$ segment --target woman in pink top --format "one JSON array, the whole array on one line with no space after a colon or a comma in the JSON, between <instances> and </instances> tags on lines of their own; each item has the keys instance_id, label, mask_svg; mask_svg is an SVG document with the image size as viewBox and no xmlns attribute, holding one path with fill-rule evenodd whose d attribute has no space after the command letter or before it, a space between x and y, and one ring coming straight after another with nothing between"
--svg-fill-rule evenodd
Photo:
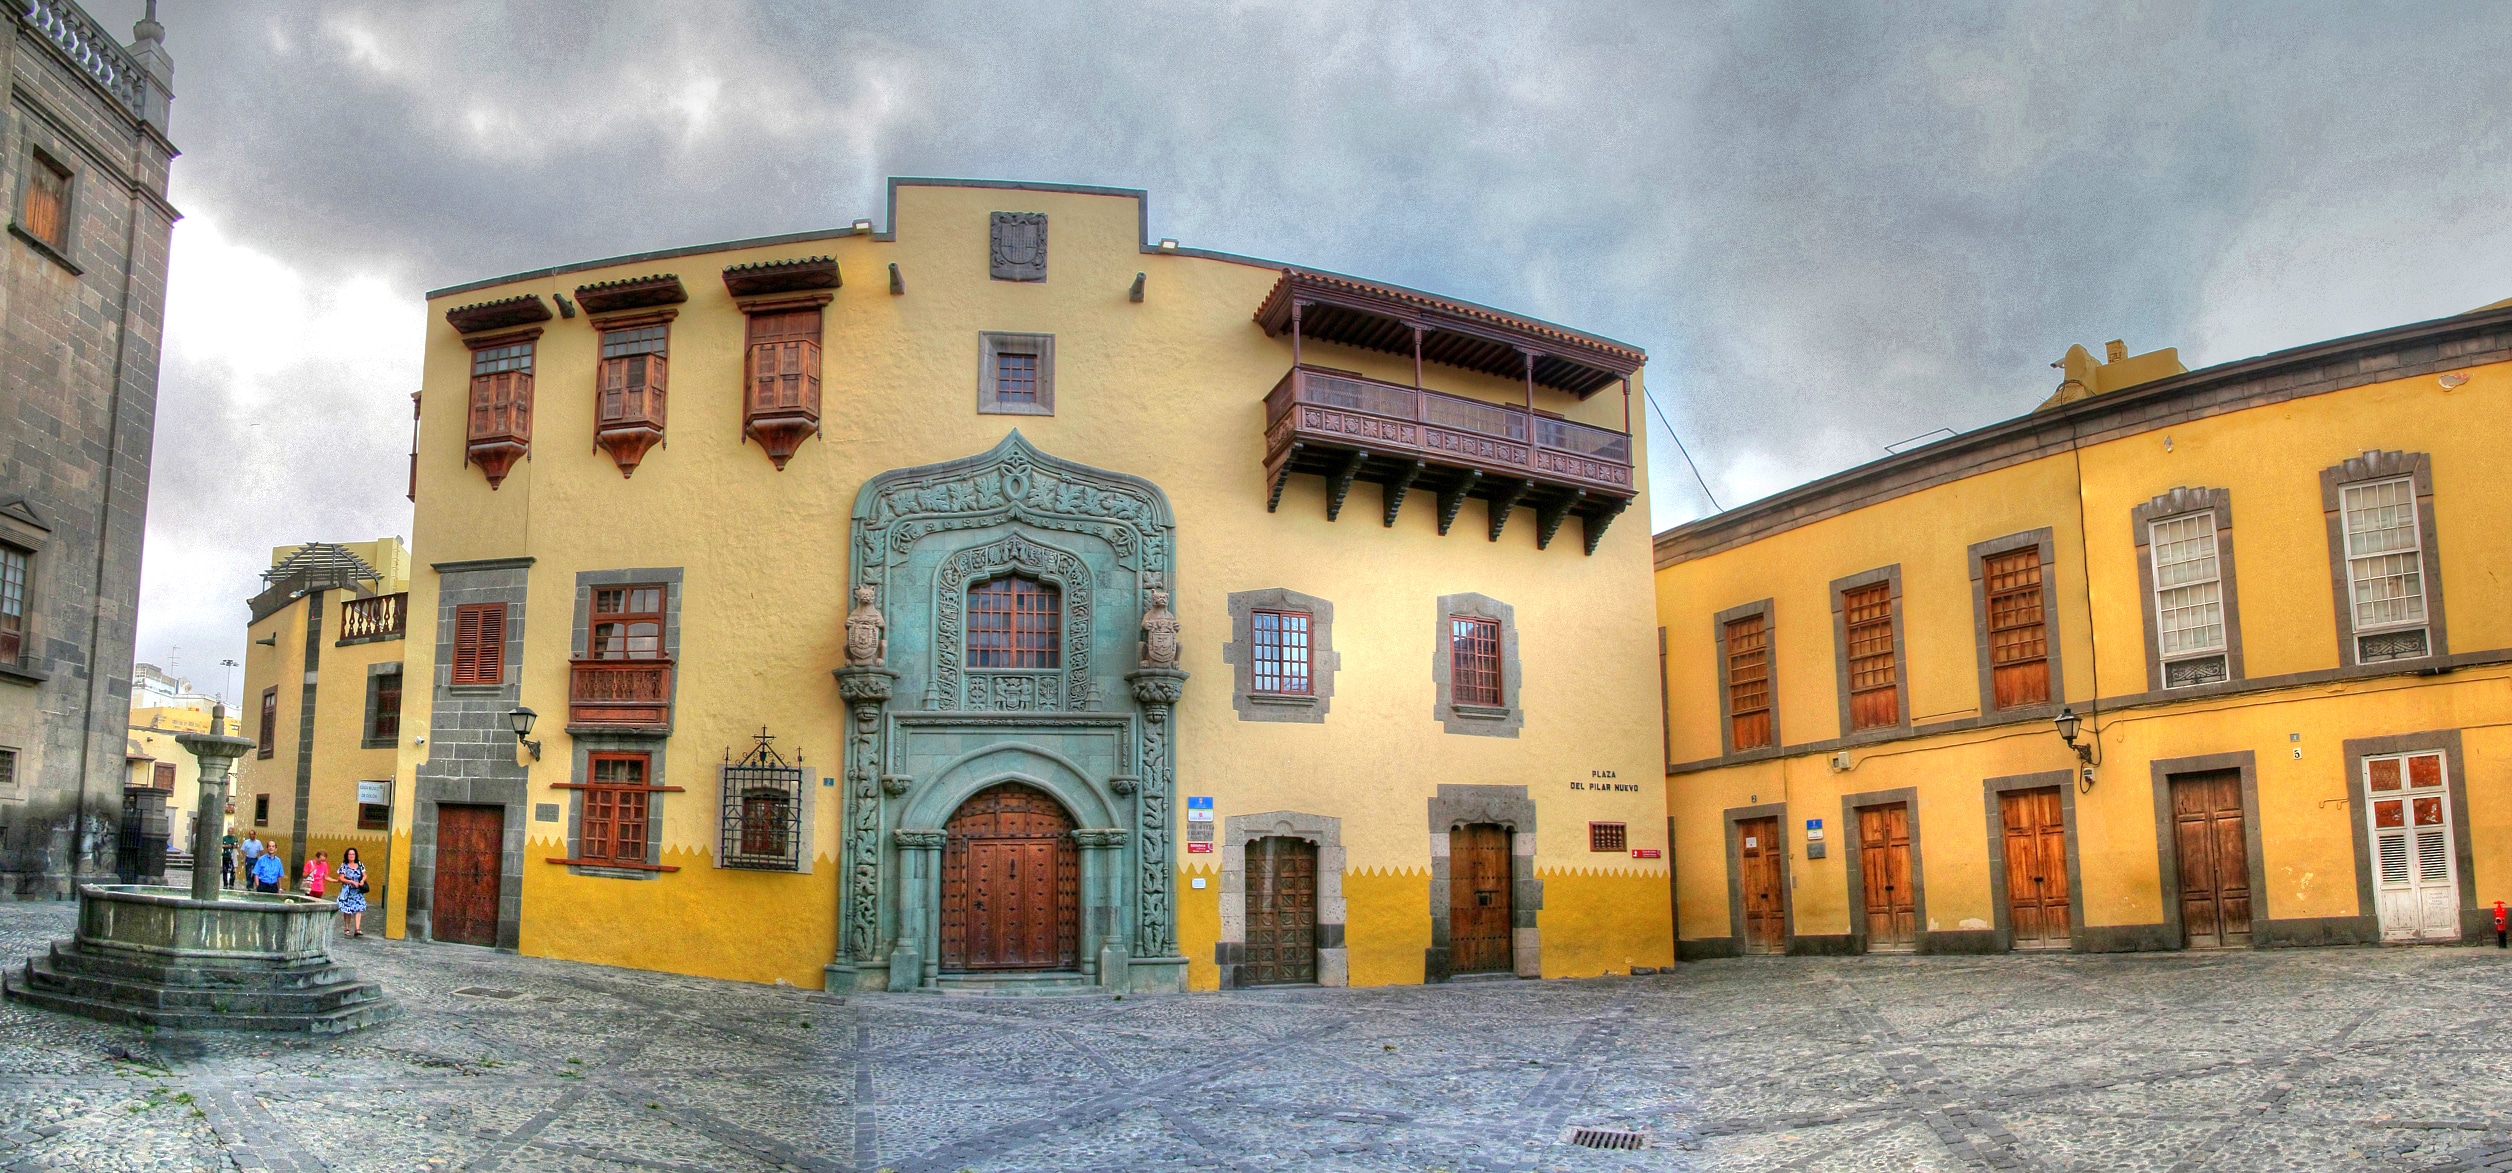
<instances>
[{"instance_id":1,"label":"woman in pink top","mask_svg":"<svg viewBox=\"0 0 2512 1173\"><path fill-rule=\"evenodd\" d=\"M317 851L312 861L305 865L303 877L303 891L307 895L319 898L323 897L331 871L326 852Z\"/></svg>"}]
</instances>

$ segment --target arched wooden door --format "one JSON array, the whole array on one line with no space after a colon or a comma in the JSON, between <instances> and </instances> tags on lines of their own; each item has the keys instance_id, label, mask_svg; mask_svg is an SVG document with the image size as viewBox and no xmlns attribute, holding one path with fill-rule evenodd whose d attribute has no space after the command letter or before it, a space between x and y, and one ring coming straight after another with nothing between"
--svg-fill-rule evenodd
<instances>
[{"instance_id":1,"label":"arched wooden door","mask_svg":"<svg viewBox=\"0 0 2512 1173\"><path fill-rule=\"evenodd\" d=\"M1078 904L1078 862L1073 819L1051 796L1029 786L1006 782L969 797L947 823L943 863L940 967L947 971L996 970L1064 970L1077 968Z\"/></svg>"}]
</instances>

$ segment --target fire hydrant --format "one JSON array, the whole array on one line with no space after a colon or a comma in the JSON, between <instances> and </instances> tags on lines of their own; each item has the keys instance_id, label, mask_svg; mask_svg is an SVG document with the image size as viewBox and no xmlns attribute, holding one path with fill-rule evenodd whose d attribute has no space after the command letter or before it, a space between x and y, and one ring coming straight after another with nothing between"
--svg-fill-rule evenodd
<instances>
[{"instance_id":1,"label":"fire hydrant","mask_svg":"<svg viewBox=\"0 0 2512 1173\"><path fill-rule=\"evenodd\" d=\"M2498 949L2512 947L2512 929L2507 929L2507 910L2505 901L2498 900L2494 903L2493 918L2493 926L2498 938Z\"/></svg>"}]
</instances>

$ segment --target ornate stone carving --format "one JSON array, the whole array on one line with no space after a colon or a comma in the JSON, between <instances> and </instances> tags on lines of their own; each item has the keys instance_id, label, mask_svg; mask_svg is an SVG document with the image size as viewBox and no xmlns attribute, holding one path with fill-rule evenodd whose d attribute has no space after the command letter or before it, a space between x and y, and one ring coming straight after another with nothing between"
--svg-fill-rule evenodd
<instances>
[{"instance_id":1,"label":"ornate stone carving","mask_svg":"<svg viewBox=\"0 0 2512 1173\"><path fill-rule=\"evenodd\" d=\"M1114 775L1109 780L1109 787L1116 794L1122 796L1130 796L1136 793L1139 788L1139 779L1131 775Z\"/></svg>"},{"instance_id":2,"label":"ornate stone carving","mask_svg":"<svg viewBox=\"0 0 2512 1173\"><path fill-rule=\"evenodd\" d=\"M1175 669L1146 668L1126 674L1133 693L1138 702L1148 707L1155 706L1163 708L1176 705L1181 698L1183 685L1189 674ZM1146 720L1163 720L1165 714L1146 712ZM1151 773L1147 769L1144 776L1149 777Z\"/></svg>"},{"instance_id":3,"label":"ornate stone carving","mask_svg":"<svg viewBox=\"0 0 2512 1173\"><path fill-rule=\"evenodd\" d=\"M886 656L886 620L876 604L877 587L863 583L853 590L855 606L845 619L847 661L850 666L878 666L884 663Z\"/></svg>"},{"instance_id":4,"label":"ornate stone carving","mask_svg":"<svg viewBox=\"0 0 2512 1173\"><path fill-rule=\"evenodd\" d=\"M1092 577L1085 562L1071 553L1016 534L993 543L955 553L936 571L934 609L936 618L935 665L929 698L940 706L976 710L1045 710L1086 708L1090 699L1088 634L1092 615ZM966 598L969 585L1008 570L1022 572L1057 586L1062 594L1063 649L1065 685L1061 695L1052 680L1040 681L1035 674L988 675L969 682L964 699L961 686Z\"/></svg>"},{"instance_id":5,"label":"ornate stone carving","mask_svg":"<svg viewBox=\"0 0 2512 1173\"><path fill-rule=\"evenodd\" d=\"M1134 957L1168 957L1176 950L1173 937L1171 831L1174 779L1172 708L1181 697L1187 673L1171 668L1145 668L1126 674L1134 695L1143 708L1139 772L1142 786L1136 795L1141 839L1137 929L1133 945Z\"/></svg>"},{"instance_id":6,"label":"ornate stone carving","mask_svg":"<svg viewBox=\"0 0 2512 1173\"><path fill-rule=\"evenodd\" d=\"M860 963L873 959L878 930L879 838L881 823L880 719L897 674L884 668L859 666L833 670L840 691L854 720L845 747L844 862L844 891L841 907L841 947L845 955Z\"/></svg>"},{"instance_id":7,"label":"ornate stone carving","mask_svg":"<svg viewBox=\"0 0 2512 1173\"><path fill-rule=\"evenodd\" d=\"M1169 593L1154 587L1148 593L1148 603L1141 622L1144 640L1141 667L1145 669L1175 669L1180 653L1180 622L1169 606Z\"/></svg>"},{"instance_id":8,"label":"ornate stone carving","mask_svg":"<svg viewBox=\"0 0 2512 1173\"><path fill-rule=\"evenodd\" d=\"M1123 828L1081 828L1073 832L1077 845L1084 848L1100 848L1123 847L1129 835L1129 831Z\"/></svg>"},{"instance_id":9,"label":"ornate stone carving","mask_svg":"<svg viewBox=\"0 0 2512 1173\"><path fill-rule=\"evenodd\" d=\"M947 833L944 829L912 829L902 828L893 832L893 839L899 847L907 849L941 849L946 845Z\"/></svg>"},{"instance_id":10,"label":"ornate stone carving","mask_svg":"<svg viewBox=\"0 0 2512 1173\"><path fill-rule=\"evenodd\" d=\"M880 703L891 699L893 686L898 673L878 668L847 668L833 670L842 699L852 704L862 702Z\"/></svg>"},{"instance_id":11,"label":"ornate stone carving","mask_svg":"<svg viewBox=\"0 0 2512 1173\"><path fill-rule=\"evenodd\" d=\"M880 776L881 787L884 794L893 798L905 795L912 788L913 776L884 774Z\"/></svg>"},{"instance_id":12,"label":"ornate stone carving","mask_svg":"<svg viewBox=\"0 0 2512 1173\"><path fill-rule=\"evenodd\" d=\"M1047 217L1045 213L999 212L991 214L991 240L990 276L994 279L1016 281L1046 281L1047 239Z\"/></svg>"}]
</instances>

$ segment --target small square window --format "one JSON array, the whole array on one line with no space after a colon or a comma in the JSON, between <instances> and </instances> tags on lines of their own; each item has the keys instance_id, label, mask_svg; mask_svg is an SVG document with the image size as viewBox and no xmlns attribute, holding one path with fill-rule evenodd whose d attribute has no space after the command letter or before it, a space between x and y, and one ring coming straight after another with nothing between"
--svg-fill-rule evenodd
<instances>
[{"instance_id":1,"label":"small square window","mask_svg":"<svg viewBox=\"0 0 2512 1173\"><path fill-rule=\"evenodd\" d=\"M983 331L980 335L980 378L978 412L982 414L1054 415L1054 335Z\"/></svg>"},{"instance_id":2,"label":"small square window","mask_svg":"<svg viewBox=\"0 0 2512 1173\"><path fill-rule=\"evenodd\" d=\"M1620 822L1590 822L1590 851L1620 853L1627 850L1627 826Z\"/></svg>"}]
</instances>

